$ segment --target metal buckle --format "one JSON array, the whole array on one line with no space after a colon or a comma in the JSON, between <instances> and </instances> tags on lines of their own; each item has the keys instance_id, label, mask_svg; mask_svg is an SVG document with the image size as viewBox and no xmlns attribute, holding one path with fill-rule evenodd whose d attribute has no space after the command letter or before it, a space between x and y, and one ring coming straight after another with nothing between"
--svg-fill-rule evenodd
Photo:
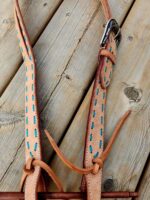
<instances>
[{"instance_id":1,"label":"metal buckle","mask_svg":"<svg viewBox=\"0 0 150 200\"><path fill-rule=\"evenodd\" d=\"M115 39L117 47L118 46L121 40L121 30L119 25L115 19L110 19L107 23L105 27L104 32L102 38L100 42L100 46L103 47L104 47L106 43L110 33L113 32L115 35Z\"/></svg>"}]
</instances>

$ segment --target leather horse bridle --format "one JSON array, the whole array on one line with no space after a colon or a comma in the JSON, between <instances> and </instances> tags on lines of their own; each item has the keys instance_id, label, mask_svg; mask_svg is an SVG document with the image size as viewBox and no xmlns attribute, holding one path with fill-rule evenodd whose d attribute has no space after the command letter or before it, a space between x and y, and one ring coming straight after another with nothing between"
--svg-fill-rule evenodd
<instances>
[{"instance_id":1,"label":"leather horse bridle","mask_svg":"<svg viewBox=\"0 0 150 200\"><path fill-rule=\"evenodd\" d=\"M66 159L49 133L45 129L45 133L51 145L64 164L74 171L83 175L81 187L82 192L86 192L88 200L101 200L101 192L102 170L103 164L107 157L118 134L120 129L131 112L132 111L127 111L119 121L106 148L104 149L104 131L107 90L109 86L112 78L113 66L116 62L116 50L121 38L121 34L119 26L115 19L112 18L111 12L107 0L101 0L106 22L105 30L100 43L100 49L98 57L98 66L95 78L88 118L86 139L84 159L84 168L79 168ZM42 161L41 140L41 133L38 110L36 90L36 64L33 52L29 38L18 3L18 0L14 0L14 9L15 21L20 48L24 59L24 63L26 70L25 95L25 148L26 162L23 170L23 174L21 182L21 190L25 189L25 200L34 200L38 198L37 191L46 192L46 186L40 169L44 169L52 179L60 192L63 192L63 187L60 181L51 168L46 163Z\"/></svg>"}]
</instances>

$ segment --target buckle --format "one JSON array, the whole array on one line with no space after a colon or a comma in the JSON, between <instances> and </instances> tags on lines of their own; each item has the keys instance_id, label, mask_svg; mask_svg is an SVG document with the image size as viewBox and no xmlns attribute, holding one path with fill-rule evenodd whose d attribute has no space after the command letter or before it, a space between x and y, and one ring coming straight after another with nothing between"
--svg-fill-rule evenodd
<instances>
[{"instance_id":1,"label":"buckle","mask_svg":"<svg viewBox=\"0 0 150 200\"><path fill-rule=\"evenodd\" d=\"M115 19L110 19L107 23L105 27L104 32L102 38L100 42L100 46L103 47L104 47L106 43L110 33L113 32L115 35L115 39L117 47L118 46L121 40L121 30L119 25Z\"/></svg>"}]
</instances>

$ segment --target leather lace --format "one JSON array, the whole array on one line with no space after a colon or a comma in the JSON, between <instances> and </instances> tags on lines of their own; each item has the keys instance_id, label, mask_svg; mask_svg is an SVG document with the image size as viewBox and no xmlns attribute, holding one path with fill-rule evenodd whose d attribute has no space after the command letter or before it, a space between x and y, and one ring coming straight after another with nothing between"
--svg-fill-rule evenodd
<instances>
[{"instance_id":1,"label":"leather lace","mask_svg":"<svg viewBox=\"0 0 150 200\"><path fill-rule=\"evenodd\" d=\"M58 156L65 165L69 168L75 172L76 172L79 174L83 174L83 175L91 173L96 175L103 166L104 161L106 160L111 150L112 146L115 141L115 140L118 135L121 128L130 114L131 112L131 110L129 110L123 115L117 124L110 139L108 144L106 148L100 157L93 159L93 166L92 166L88 168L81 168L75 165L67 159L64 155L60 150L56 143L50 134L46 129L45 132L45 133L51 145L55 151ZM54 182L59 191L63 191L63 187L60 181L53 171L50 166L49 166L44 162L40 160L31 158L29 158L25 165L23 170L23 174L21 182L21 190L23 190L23 188L26 178L33 173L34 173L34 167L37 166L41 167L42 169L46 171L49 176Z\"/></svg>"}]
</instances>

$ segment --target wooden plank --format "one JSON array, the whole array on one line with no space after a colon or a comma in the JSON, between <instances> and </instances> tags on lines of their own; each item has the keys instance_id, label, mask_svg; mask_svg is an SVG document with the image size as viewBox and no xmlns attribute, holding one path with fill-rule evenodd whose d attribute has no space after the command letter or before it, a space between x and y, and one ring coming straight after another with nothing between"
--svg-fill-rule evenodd
<instances>
[{"instance_id":1,"label":"wooden plank","mask_svg":"<svg viewBox=\"0 0 150 200\"><path fill-rule=\"evenodd\" d=\"M139 196L138 200L149 200L150 198L150 160L148 160L148 164L144 172L144 176L142 178L141 183L138 184L140 185L139 192Z\"/></svg>"},{"instance_id":2,"label":"wooden plank","mask_svg":"<svg viewBox=\"0 0 150 200\"><path fill-rule=\"evenodd\" d=\"M99 40L102 33L104 20L102 16L102 11L100 5L97 1L85 0L76 1L65 0L57 12L50 22L35 46L34 50L36 55L38 67L38 85L39 105L41 113L42 126L47 127L54 134L58 143L65 130L84 94L88 84L89 84L96 68L97 58L97 54L99 47ZM13 191L17 190L21 174L20 166L22 166L24 161L23 157L24 147L23 139L24 125L23 121L24 119L24 69L22 66L3 95L0 100L0 123L1 127L0 132L0 152L2 152L2 156L0 162L1 167L0 176L0 191ZM116 6L119 6L115 13L119 22L121 22L132 2L125 3L119 0L118 1L114 1L112 9L115 11ZM43 139L44 147L44 159L47 160L52 152L44 137ZM9 141L10 145L7 145Z\"/></svg>"},{"instance_id":3,"label":"wooden plank","mask_svg":"<svg viewBox=\"0 0 150 200\"><path fill-rule=\"evenodd\" d=\"M137 0L129 14L122 29L123 35L123 39L119 48L117 65L116 65L112 83L108 93L106 123L106 130L105 137L106 145L118 120L127 109L132 108L132 113L120 133L106 162L105 163L103 173L103 190L106 191L116 190L134 191L136 187L149 153L150 149L150 131L149 127L150 99L150 94L149 90L150 80L148 77L150 72L149 63L150 50L148 42L150 38L149 31L146 27L150 24L148 19L150 6L148 2L144 4L142 0ZM79 110L67 132L60 146L61 149L67 157L71 161L79 166L82 166L85 133L87 120L87 117L92 86L91 87ZM56 173L63 182L65 190L70 191L79 191L81 176L71 172L64 166L56 156L51 164L55 170ZM134 25L139 23L139 20L143 22L139 27ZM54 190L54 186L50 184L50 190Z\"/></svg>"},{"instance_id":4,"label":"wooden plank","mask_svg":"<svg viewBox=\"0 0 150 200\"><path fill-rule=\"evenodd\" d=\"M0 96L4 90L17 70L22 60L19 48L14 25L13 6L13 1L11 0L4 0L6 1L2 1L0 8L0 14L1 12L0 21L0 27L1 25L0 32ZM55 11L59 5L62 1L63 0L52 0L48 2L46 2L39 0L35 0L31 1L21 0L23 1L19 1L24 18L27 25L27 28L31 37L32 44L35 44L34 43L41 33Z\"/></svg>"}]
</instances>

